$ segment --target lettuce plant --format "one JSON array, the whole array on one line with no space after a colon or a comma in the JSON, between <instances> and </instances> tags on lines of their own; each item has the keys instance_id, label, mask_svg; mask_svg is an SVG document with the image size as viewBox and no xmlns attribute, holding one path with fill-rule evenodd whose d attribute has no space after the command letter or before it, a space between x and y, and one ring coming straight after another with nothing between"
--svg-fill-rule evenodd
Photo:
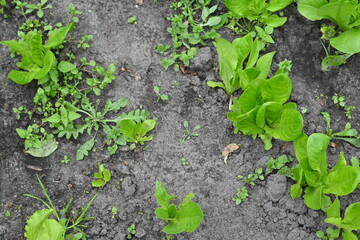
<instances>
[{"instance_id":1,"label":"lettuce plant","mask_svg":"<svg viewBox=\"0 0 360 240\"><path fill-rule=\"evenodd\" d=\"M170 202L176 197L169 195L163 185L158 181L156 181L156 189L155 196L158 203L161 207L155 210L155 215L160 219L167 221L168 225L163 228L162 231L168 234L177 234L183 232L192 232L197 229L202 221L203 217L203 212L199 205L190 200L196 196L194 194L190 193L186 195L186 196L180 205L176 206Z\"/></svg>"},{"instance_id":2,"label":"lettuce plant","mask_svg":"<svg viewBox=\"0 0 360 240\"><path fill-rule=\"evenodd\" d=\"M268 53L259 58L259 54L260 50L259 45L259 41L254 39L250 34L243 37L235 39L232 43L228 42L226 39L220 38L213 43L216 47L219 58L219 72L222 82L207 81L209 87L219 87L224 89L229 96L239 89L245 90L250 81L257 78L267 78L275 52Z\"/></svg>"},{"instance_id":3,"label":"lettuce plant","mask_svg":"<svg viewBox=\"0 0 360 240\"><path fill-rule=\"evenodd\" d=\"M350 194L357 188L360 181L360 170L358 161L356 158L352 158L352 165L348 165L344 156L344 153L340 153L337 164L328 171L328 166L326 152L330 139L330 137L324 134L319 133L315 133L309 136L303 133L301 137L294 141L295 153L300 165L292 170L293 178L297 183L291 186L291 196L294 199L300 196L305 188L304 194L303 196L305 204L310 208L316 210L322 209L324 211L331 206L331 199L328 195L342 196Z\"/></svg>"},{"instance_id":4,"label":"lettuce plant","mask_svg":"<svg viewBox=\"0 0 360 240\"><path fill-rule=\"evenodd\" d=\"M329 20L337 25L338 29L337 34L329 38L330 42L330 46L341 52L341 54L329 55L322 61L322 69L327 71L329 66L338 66L344 63L352 55L360 52L360 8L357 0L339 0L335 1L321 0L298 0L298 9L301 15L312 21L325 19Z\"/></svg>"},{"instance_id":5,"label":"lettuce plant","mask_svg":"<svg viewBox=\"0 0 360 240\"><path fill-rule=\"evenodd\" d=\"M240 131L245 135L252 135L255 139L258 135L264 143L264 149L269 150L272 146L271 140L274 138L284 141L292 141L296 139L301 135L303 127L303 119L301 114L296 109L296 103L286 103L291 95L292 85L290 78L286 74L278 73L268 80L260 78L251 81L246 88L241 96L234 99L234 103L231 107L231 111L228 115L228 119L233 122L235 129L235 133Z\"/></svg>"}]
</instances>

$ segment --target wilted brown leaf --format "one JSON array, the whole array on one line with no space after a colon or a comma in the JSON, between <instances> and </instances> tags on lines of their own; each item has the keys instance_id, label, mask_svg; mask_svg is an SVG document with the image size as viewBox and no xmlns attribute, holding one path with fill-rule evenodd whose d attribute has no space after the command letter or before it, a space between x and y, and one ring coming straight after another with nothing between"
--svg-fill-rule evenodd
<instances>
[{"instance_id":1,"label":"wilted brown leaf","mask_svg":"<svg viewBox=\"0 0 360 240\"><path fill-rule=\"evenodd\" d=\"M140 6L141 5L143 4L143 0L135 0L135 4Z\"/></svg>"},{"instance_id":2,"label":"wilted brown leaf","mask_svg":"<svg viewBox=\"0 0 360 240\"><path fill-rule=\"evenodd\" d=\"M222 154L224 158L224 163L227 164L227 159L228 161L229 154L237 150L238 148L239 150L239 145L234 143L227 145L224 149L222 153Z\"/></svg>"}]
</instances>

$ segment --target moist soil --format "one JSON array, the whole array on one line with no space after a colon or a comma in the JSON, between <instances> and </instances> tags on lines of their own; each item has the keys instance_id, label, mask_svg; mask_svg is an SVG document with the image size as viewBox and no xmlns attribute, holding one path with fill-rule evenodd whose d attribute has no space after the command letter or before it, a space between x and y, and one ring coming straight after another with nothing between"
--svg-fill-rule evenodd
<instances>
[{"instance_id":1,"label":"moist soil","mask_svg":"<svg viewBox=\"0 0 360 240\"><path fill-rule=\"evenodd\" d=\"M12 108L22 106L32 107L32 99L37 89L35 83L21 86L5 78L7 73L15 67L16 60L10 58L8 48L0 46L0 128L1 132L0 147L0 239L9 240L24 239L24 228L27 218L37 210L44 208L41 202L22 195L26 193L44 197L35 176L39 174L56 206L62 209L70 198L74 198L73 209L79 209L98 193L87 215L96 217L86 222L88 239L105 240L114 239L119 240L126 239L127 229L134 222L137 232L133 239L155 240L167 236L160 230L166 225L153 214L157 204L154 194L156 180L160 180L170 193L182 197L191 192L196 195L195 200L204 210L204 220L196 232L177 234L176 239L213 240L235 239L254 240L316 239L315 232L326 229L325 216L322 212L308 209L301 199L292 200L289 193L293 180L278 174L271 174L249 188L249 200L237 206L232 200L238 189L245 185L236 176L250 174L257 168L265 169L268 159L283 154L294 157L293 145L274 140L272 149L265 152L261 140L233 133L232 123L227 120L228 98L224 91L207 87L206 80L218 80L216 51L210 42L205 46L200 46L199 55L191 64L190 74L164 69L158 62L164 57L154 52L153 47L159 43L171 43L171 38L165 29L171 24L164 18L170 15L169 2L161 0L156 4L149 0L139 7L132 1L103 1L90 0L74 2L79 10L84 12L75 31L77 35L92 34L94 38L88 51L78 50L74 54L92 59L105 66L111 63L129 70L125 72L117 71L116 79L102 95L114 101L120 98L129 98L128 111L142 107L150 111L159 122L153 131L154 139L136 152L123 148L116 154L111 156L105 151L94 151L82 161L74 161L76 151L88 136L75 140L58 139L60 148L47 158L35 158L23 153L23 142L14 130L32 124L27 120L16 120ZM291 100L304 109L304 133L325 132L325 124L320 112L325 111L330 112L334 131L341 131L348 120L343 111L336 108L331 99L335 92L345 97L348 104L358 106L360 97L358 93L360 58L354 55L345 65L327 72L322 71L320 65L325 53L319 41L320 22L310 22L297 13L296 4L291 4L284 12L288 19L285 25L275 30L273 36L275 43L267 51L276 50L275 63L289 58L293 65L290 75L294 85ZM9 18L0 20L0 40L17 39L17 30L24 20L11 6L7 11ZM91 184L98 163L103 163L112 174L112 180L102 188L93 188ZM333 164L340 152L344 151L347 158L353 156L360 157L358 149L338 141L335 147L328 150L329 163ZM65 19L68 0L52 2L53 8L45 19L52 24ZM184 120L188 121L191 128L200 123L199 136L180 143L184 128L181 124ZM223 148L231 143L240 144L240 149L231 154L226 166L222 157ZM169 96L169 100L157 102L152 88L156 85ZM342 200L343 208L359 200L360 194L358 190ZM353 113L351 122L354 128L359 129L359 107ZM126 23L130 16L137 16L137 24ZM225 28L222 35L229 39L235 37ZM65 154L72 160L66 164L60 162ZM181 158L187 158L189 165L181 165ZM119 212L113 217L111 210L115 206ZM321 93L328 98L316 99ZM28 165L39 167L41 171L35 170ZM177 81L179 86L173 87L172 81ZM7 211L12 214L5 216Z\"/></svg>"}]
</instances>

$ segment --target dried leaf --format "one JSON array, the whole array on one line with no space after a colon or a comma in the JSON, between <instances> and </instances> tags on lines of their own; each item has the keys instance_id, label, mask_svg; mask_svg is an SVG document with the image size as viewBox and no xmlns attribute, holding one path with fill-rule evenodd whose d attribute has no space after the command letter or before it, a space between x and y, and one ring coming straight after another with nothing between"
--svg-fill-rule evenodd
<instances>
[{"instance_id":1,"label":"dried leaf","mask_svg":"<svg viewBox=\"0 0 360 240\"><path fill-rule=\"evenodd\" d=\"M135 0L135 4L139 6L143 4L143 0Z\"/></svg>"},{"instance_id":2,"label":"dried leaf","mask_svg":"<svg viewBox=\"0 0 360 240\"><path fill-rule=\"evenodd\" d=\"M224 163L227 164L227 159L228 161L229 154L237 150L238 148L239 150L239 145L234 143L227 145L224 149L222 153L222 154L224 158Z\"/></svg>"},{"instance_id":3,"label":"dried leaf","mask_svg":"<svg viewBox=\"0 0 360 240\"><path fill-rule=\"evenodd\" d=\"M37 166L31 165L27 165L27 168L37 171L42 171L43 169Z\"/></svg>"},{"instance_id":4,"label":"dried leaf","mask_svg":"<svg viewBox=\"0 0 360 240\"><path fill-rule=\"evenodd\" d=\"M335 148L336 147L336 143L334 142L330 142L330 146L331 148Z\"/></svg>"},{"instance_id":5,"label":"dried leaf","mask_svg":"<svg viewBox=\"0 0 360 240\"><path fill-rule=\"evenodd\" d=\"M280 146L280 150L285 150L289 145L289 143L285 143L281 145Z\"/></svg>"}]
</instances>

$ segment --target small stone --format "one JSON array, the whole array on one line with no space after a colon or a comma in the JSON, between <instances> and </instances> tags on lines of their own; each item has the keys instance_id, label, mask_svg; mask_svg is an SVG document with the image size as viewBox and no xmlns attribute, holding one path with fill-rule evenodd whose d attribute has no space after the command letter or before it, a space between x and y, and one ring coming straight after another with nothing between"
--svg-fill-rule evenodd
<instances>
[{"instance_id":1,"label":"small stone","mask_svg":"<svg viewBox=\"0 0 360 240\"><path fill-rule=\"evenodd\" d=\"M144 237L146 235L146 231L142 228L137 228L136 231L137 231L135 235L135 237L140 238Z\"/></svg>"},{"instance_id":2,"label":"small stone","mask_svg":"<svg viewBox=\"0 0 360 240\"><path fill-rule=\"evenodd\" d=\"M196 56L193 60L192 68L195 70L197 69L201 69L203 71L207 71L211 69L212 67L212 58L211 51L210 47L204 47L199 49Z\"/></svg>"},{"instance_id":3,"label":"small stone","mask_svg":"<svg viewBox=\"0 0 360 240\"><path fill-rule=\"evenodd\" d=\"M130 196L134 194L136 190L136 184L132 182L131 178L129 177L125 177L122 183L122 188L123 188L125 192L125 196Z\"/></svg>"}]
</instances>

